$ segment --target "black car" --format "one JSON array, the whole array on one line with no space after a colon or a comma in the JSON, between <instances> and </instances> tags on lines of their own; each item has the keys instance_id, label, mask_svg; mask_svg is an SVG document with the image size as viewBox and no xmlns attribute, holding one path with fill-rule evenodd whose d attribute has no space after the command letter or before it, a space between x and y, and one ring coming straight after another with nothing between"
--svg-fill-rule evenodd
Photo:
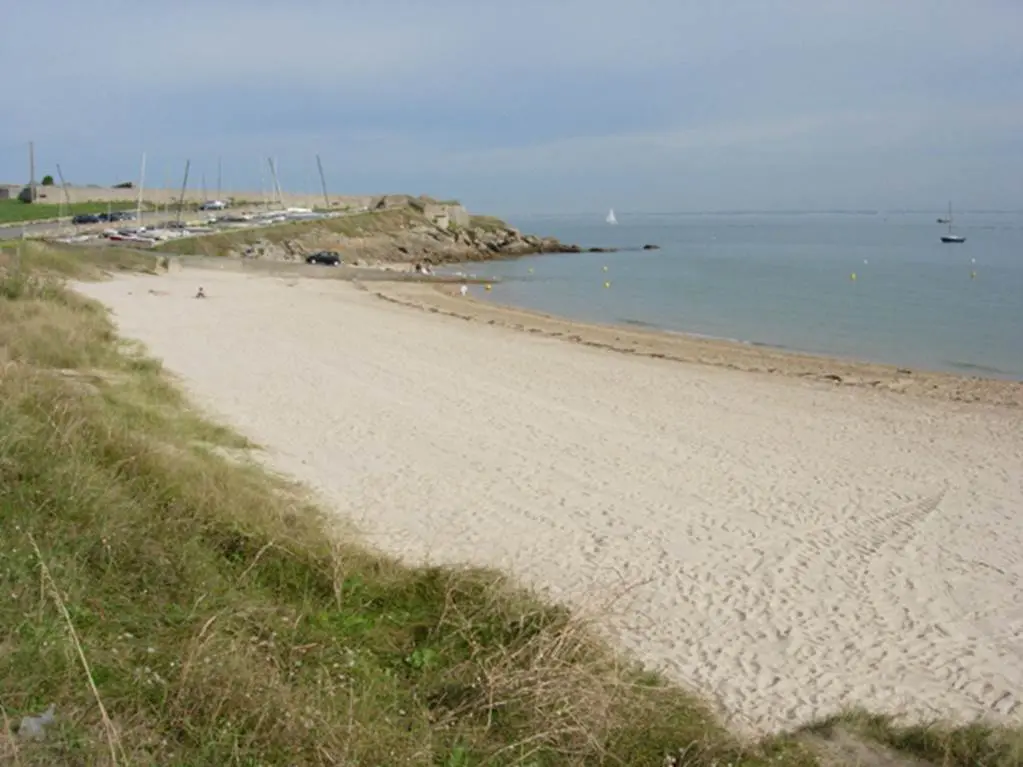
<instances>
[{"instance_id":1,"label":"black car","mask_svg":"<svg viewBox=\"0 0 1023 767\"><path fill-rule=\"evenodd\" d=\"M305 260L307 264L317 264L335 266L341 266L341 259L339 253L332 251L321 251L307 256Z\"/></svg>"},{"instance_id":2,"label":"black car","mask_svg":"<svg viewBox=\"0 0 1023 767\"><path fill-rule=\"evenodd\" d=\"M101 219L98 215L90 214L80 214L73 217L72 223L77 225L88 224L93 224L100 223Z\"/></svg>"}]
</instances>

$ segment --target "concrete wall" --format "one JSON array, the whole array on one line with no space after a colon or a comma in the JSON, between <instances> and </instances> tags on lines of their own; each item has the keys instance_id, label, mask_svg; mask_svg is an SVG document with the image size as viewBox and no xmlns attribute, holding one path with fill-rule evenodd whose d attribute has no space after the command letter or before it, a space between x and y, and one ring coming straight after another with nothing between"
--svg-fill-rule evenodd
<instances>
[{"instance_id":1,"label":"concrete wall","mask_svg":"<svg viewBox=\"0 0 1023 767\"><path fill-rule=\"evenodd\" d=\"M468 211L462 205L436 204L429 203L424 206L424 215L439 227L444 229L448 228L452 224L463 228L469 226L470 218Z\"/></svg>"},{"instance_id":2,"label":"concrete wall","mask_svg":"<svg viewBox=\"0 0 1023 767\"><path fill-rule=\"evenodd\" d=\"M72 203L93 202L108 203L135 203L138 198L138 188L119 188L92 186L68 186L68 194ZM160 206L177 203L181 193L180 187L176 189L143 189L143 202ZM283 204L290 207L323 208L324 202L322 194L292 194L284 193ZM338 210L347 207L355 208L369 205L374 198L369 195L330 195L332 209ZM261 204L264 196L258 191L221 191L221 199L239 202ZM46 187L36 186L40 201L55 204L63 200L63 189L59 186ZM202 194L202 189L186 189L184 197L186 203L200 203L206 200ZM216 194L206 189L210 199ZM17 185L15 195L23 187Z\"/></svg>"}]
</instances>

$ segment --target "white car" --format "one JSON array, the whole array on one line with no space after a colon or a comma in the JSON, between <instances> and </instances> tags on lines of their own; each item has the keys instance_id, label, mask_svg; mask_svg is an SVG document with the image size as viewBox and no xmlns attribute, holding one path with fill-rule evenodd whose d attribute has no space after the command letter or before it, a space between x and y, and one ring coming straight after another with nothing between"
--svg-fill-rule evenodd
<instances>
[{"instance_id":1,"label":"white car","mask_svg":"<svg viewBox=\"0 0 1023 767\"><path fill-rule=\"evenodd\" d=\"M220 200L212 200L204 202L200 206L200 210L224 210L228 207L227 203Z\"/></svg>"}]
</instances>

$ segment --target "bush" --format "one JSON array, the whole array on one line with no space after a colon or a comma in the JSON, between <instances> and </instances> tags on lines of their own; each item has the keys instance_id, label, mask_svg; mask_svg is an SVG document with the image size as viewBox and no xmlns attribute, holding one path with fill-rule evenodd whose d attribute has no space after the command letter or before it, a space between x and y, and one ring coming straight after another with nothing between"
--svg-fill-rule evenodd
<instances>
[{"instance_id":1,"label":"bush","mask_svg":"<svg viewBox=\"0 0 1023 767\"><path fill-rule=\"evenodd\" d=\"M53 186L55 182L52 175L46 175L42 178L41 185L44 186Z\"/></svg>"}]
</instances>

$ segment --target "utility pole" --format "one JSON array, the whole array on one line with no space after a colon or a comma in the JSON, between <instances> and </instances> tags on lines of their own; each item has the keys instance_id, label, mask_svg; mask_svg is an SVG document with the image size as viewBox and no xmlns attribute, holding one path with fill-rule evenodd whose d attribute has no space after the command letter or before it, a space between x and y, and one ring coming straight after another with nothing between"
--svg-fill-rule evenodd
<instances>
[{"instance_id":1,"label":"utility pole","mask_svg":"<svg viewBox=\"0 0 1023 767\"><path fill-rule=\"evenodd\" d=\"M37 195L35 170L34 153L34 142L30 140L29 145L30 180L30 202L35 202Z\"/></svg>"}]
</instances>

